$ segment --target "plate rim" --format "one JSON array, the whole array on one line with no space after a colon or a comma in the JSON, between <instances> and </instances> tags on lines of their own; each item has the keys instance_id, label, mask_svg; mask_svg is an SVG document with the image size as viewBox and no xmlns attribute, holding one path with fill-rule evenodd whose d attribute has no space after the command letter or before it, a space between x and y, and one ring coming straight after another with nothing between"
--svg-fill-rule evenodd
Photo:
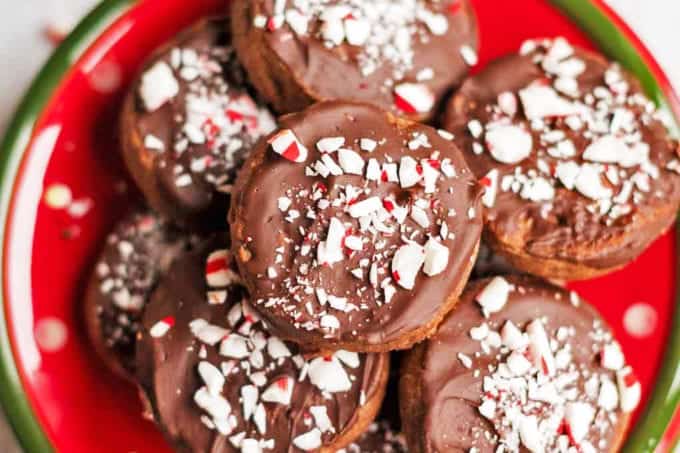
<instances>
[{"instance_id":1,"label":"plate rim","mask_svg":"<svg viewBox=\"0 0 680 453\"><path fill-rule=\"evenodd\" d=\"M43 112L62 82L68 77L73 66L112 25L127 14L133 6L144 0L103 0L87 15L57 48L34 79L10 121L0 146L0 272L2 280L2 291L0 298L0 408L5 414L22 448L28 452L46 452L54 450L52 440L39 418L27 395L14 353L14 346L9 334L6 299L8 284L6 271L7 236L14 200L16 183L21 173L21 166ZM649 97L673 117L673 132L680 135L680 102L667 77L654 57L628 25L602 0L549 0L552 4L563 12L598 45L603 52L617 60L639 78ZM669 337L647 406L626 440L625 451L638 452L653 452L671 423L680 398L680 386L674 385L680 378L680 288L678 288ZM680 244L680 226L676 233L676 244ZM680 266L677 267L676 286L680 279Z\"/></svg>"}]
</instances>

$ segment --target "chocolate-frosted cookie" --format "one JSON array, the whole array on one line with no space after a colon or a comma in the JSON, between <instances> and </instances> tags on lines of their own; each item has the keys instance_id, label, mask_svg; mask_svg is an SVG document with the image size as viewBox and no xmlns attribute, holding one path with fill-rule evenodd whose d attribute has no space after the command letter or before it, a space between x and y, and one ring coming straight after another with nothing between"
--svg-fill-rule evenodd
<instances>
[{"instance_id":1,"label":"chocolate-frosted cookie","mask_svg":"<svg viewBox=\"0 0 680 453\"><path fill-rule=\"evenodd\" d=\"M632 413L640 401L641 388L608 327L595 311L575 294L532 277L500 276L470 283L458 304L431 339L415 347L404 360L400 385L401 414L410 421L403 426L411 452L564 452L577 451L586 453L618 451Z\"/></svg>"},{"instance_id":2,"label":"chocolate-frosted cookie","mask_svg":"<svg viewBox=\"0 0 680 453\"><path fill-rule=\"evenodd\" d=\"M197 251L179 257L157 288L145 313L137 351L138 381L144 397L154 418L169 440L179 451L204 452L286 452L317 451L329 453L346 446L367 429L380 407L387 380L389 360L388 354L363 354L341 351L320 355L303 355L295 344L287 343L272 335L248 304L245 289L238 284L238 276L232 271L233 261L221 242L213 240Z\"/></svg>"},{"instance_id":3,"label":"chocolate-frosted cookie","mask_svg":"<svg viewBox=\"0 0 680 453\"><path fill-rule=\"evenodd\" d=\"M395 116L368 104L328 101L280 119L281 129L256 145L236 182L230 218L234 253L256 309L266 318L274 332L286 339L323 348L363 351L382 351L406 348L428 336L454 304L467 279L475 257L482 227L480 188L448 134Z\"/></svg>"},{"instance_id":4,"label":"chocolate-frosted cookie","mask_svg":"<svg viewBox=\"0 0 680 453\"><path fill-rule=\"evenodd\" d=\"M121 134L125 161L134 179L152 207L180 225L210 229L225 225L224 213L228 207L229 194L237 171L255 141L275 127L273 117L247 92L245 77L232 48L228 21L224 19L204 20L182 33L150 57L128 93L121 116Z\"/></svg>"},{"instance_id":5,"label":"chocolate-frosted cookie","mask_svg":"<svg viewBox=\"0 0 680 453\"><path fill-rule=\"evenodd\" d=\"M371 424L366 432L357 440L343 449L336 453L407 453L406 442L403 434L393 430L389 423L385 421L378 421Z\"/></svg>"},{"instance_id":6,"label":"chocolate-frosted cookie","mask_svg":"<svg viewBox=\"0 0 680 453\"><path fill-rule=\"evenodd\" d=\"M465 82L450 102L444 121L445 128L454 133L473 171L487 187L484 199L486 224L485 239L493 250L503 255L518 269L550 278L582 279L599 275L621 267L638 255L673 222L680 202L680 181L677 143L672 142L653 104L643 95L638 82L618 66L597 55L571 47L562 37L554 40L526 42L518 54L501 58Z\"/></svg>"},{"instance_id":7,"label":"chocolate-frosted cookie","mask_svg":"<svg viewBox=\"0 0 680 453\"><path fill-rule=\"evenodd\" d=\"M112 371L130 381L134 372L135 339L140 326L141 316L154 288L163 274L169 267L176 256L196 243L198 239L178 230L146 208L135 208L117 224L107 238L90 279L83 306L85 323L90 340L97 352Z\"/></svg>"},{"instance_id":8,"label":"chocolate-frosted cookie","mask_svg":"<svg viewBox=\"0 0 680 453\"><path fill-rule=\"evenodd\" d=\"M234 0L232 4L232 23L236 50L253 83L279 113L297 112L317 101L339 99L369 102L388 110L415 119L428 119L433 115L442 97L466 75L470 66L476 64L477 29L473 11L468 0Z\"/></svg>"}]
</instances>

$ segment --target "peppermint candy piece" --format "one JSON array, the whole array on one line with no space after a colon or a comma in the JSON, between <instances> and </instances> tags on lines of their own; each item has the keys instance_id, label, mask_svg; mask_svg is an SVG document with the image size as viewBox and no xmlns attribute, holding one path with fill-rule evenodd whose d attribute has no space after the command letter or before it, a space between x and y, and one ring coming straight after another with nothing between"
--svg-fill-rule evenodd
<instances>
[{"instance_id":1,"label":"peppermint candy piece","mask_svg":"<svg viewBox=\"0 0 680 453\"><path fill-rule=\"evenodd\" d=\"M434 95L426 84L414 83L401 83L394 88L395 106L407 114L426 113L430 111L434 105L435 101Z\"/></svg>"},{"instance_id":2,"label":"peppermint candy piece","mask_svg":"<svg viewBox=\"0 0 680 453\"><path fill-rule=\"evenodd\" d=\"M161 320L156 323L150 328L149 333L153 338L160 338L166 335L170 328L175 324L175 320L173 316L169 316Z\"/></svg>"},{"instance_id":3,"label":"peppermint candy piece","mask_svg":"<svg viewBox=\"0 0 680 453\"><path fill-rule=\"evenodd\" d=\"M320 264L325 265L331 265L344 259L342 243L346 233L345 228L341 221L334 217L330 221L328 232L326 240L319 243L317 249L317 259Z\"/></svg>"},{"instance_id":4,"label":"peppermint candy piece","mask_svg":"<svg viewBox=\"0 0 680 453\"><path fill-rule=\"evenodd\" d=\"M205 272L208 285L212 287L223 287L239 281L239 276L230 268L231 254L225 249L213 251L209 256L206 262Z\"/></svg>"},{"instance_id":5,"label":"peppermint candy piece","mask_svg":"<svg viewBox=\"0 0 680 453\"><path fill-rule=\"evenodd\" d=\"M498 189L498 181L499 171L496 169L492 169L480 180L480 184L484 187L484 192L482 196L482 202L484 206L488 208L492 208L495 204L496 197Z\"/></svg>"},{"instance_id":6,"label":"peppermint candy piece","mask_svg":"<svg viewBox=\"0 0 680 453\"><path fill-rule=\"evenodd\" d=\"M422 177L422 170L419 171L419 167L416 160L409 156L406 156L401 159L399 167L399 178L400 184L402 188L407 188L412 187L419 183Z\"/></svg>"},{"instance_id":7,"label":"peppermint candy piece","mask_svg":"<svg viewBox=\"0 0 680 453\"><path fill-rule=\"evenodd\" d=\"M293 439L293 444L298 448L305 451L309 451L317 449L321 446L321 432L318 428L314 428L308 432L298 436Z\"/></svg>"},{"instance_id":8,"label":"peppermint candy piece","mask_svg":"<svg viewBox=\"0 0 680 453\"><path fill-rule=\"evenodd\" d=\"M338 150L338 157L339 163L341 167L346 174L362 175L365 163L362 157L356 152L352 150L342 148Z\"/></svg>"},{"instance_id":9,"label":"peppermint candy piece","mask_svg":"<svg viewBox=\"0 0 680 453\"><path fill-rule=\"evenodd\" d=\"M611 135L605 135L592 142L585 150L583 154L583 159L594 162L605 163L618 163L623 159L626 154L630 153L630 149L622 139Z\"/></svg>"},{"instance_id":10,"label":"peppermint candy piece","mask_svg":"<svg viewBox=\"0 0 680 453\"><path fill-rule=\"evenodd\" d=\"M146 110L150 112L155 111L177 95L179 91L179 85L169 65L163 61L159 61L142 75L140 84L139 93Z\"/></svg>"},{"instance_id":11,"label":"peppermint candy piece","mask_svg":"<svg viewBox=\"0 0 680 453\"><path fill-rule=\"evenodd\" d=\"M569 433L576 444L578 444L583 440L584 440L588 433L595 415L595 410L590 404L581 402L568 402L565 407L565 421L567 425Z\"/></svg>"},{"instance_id":12,"label":"peppermint candy piece","mask_svg":"<svg viewBox=\"0 0 680 453\"><path fill-rule=\"evenodd\" d=\"M637 407L641 398L641 386L630 366L626 366L625 368L617 372L617 384L619 391L619 398L621 410L627 413L634 411Z\"/></svg>"},{"instance_id":13,"label":"peppermint candy piece","mask_svg":"<svg viewBox=\"0 0 680 453\"><path fill-rule=\"evenodd\" d=\"M340 149L345 143L345 137L327 137L319 140L316 144L318 150L323 153L331 153L336 151Z\"/></svg>"},{"instance_id":14,"label":"peppermint candy piece","mask_svg":"<svg viewBox=\"0 0 680 453\"><path fill-rule=\"evenodd\" d=\"M268 141L274 151L275 152L291 162L299 163L306 162L308 155L308 151L304 145L297 138L292 130L288 129L283 129L270 138Z\"/></svg>"},{"instance_id":15,"label":"peppermint candy piece","mask_svg":"<svg viewBox=\"0 0 680 453\"><path fill-rule=\"evenodd\" d=\"M486 142L490 153L494 159L502 163L511 164L516 164L527 158L531 153L533 145L533 140L531 134L519 126L507 125L494 127L486 132Z\"/></svg>"},{"instance_id":16,"label":"peppermint candy piece","mask_svg":"<svg viewBox=\"0 0 680 453\"><path fill-rule=\"evenodd\" d=\"M625 364L625 359L622 351L618 343L611 343L604 346L602 351L600 355L601 364L604 368L615 371L620 370Z\"/></svg>"},{"instance_id":17,"label":"peppermint candy piece","mask_svg":"<svg viewBox=\"0 0 680 453\"><path fill-rule=\"evenodd\" d=\"M194 400L198 406L209 414L213 419L227 419L231 412L231 407L228 401L223 397L219 395L211 394L206 387L201 387L194 395Z\"/></svg>"},{"instance_id":18,"label":"peppermint candy piece","mask_svg":"<svg viewBox=\"0 0 680 453\"><path fill-rule=\"evenodd\" d=\"M225 380L224 376L221 371L209 362L205 361L201 361L198 365L198 372L206 386L209 393L213 395L218 395L221 393Z\"/></svg>"},{"instance_id":19,"label":"peppermint candy piece","mask_svg":"<svg viewBox=\"0 0 680 453\"><path fill-rule=\"evenodd\" d=\"M295 384L295 380L289 376L282 376L272 383L262 394L262 401L271 402L284 405L290 405L293 391Z\"/></svg>"},{"instance_id":20,"label":"peppermint candy piece","mask_svg":"<svg viewBox=\"0 0 680 453\"><path fill-rule=\"evenodd\" d=\"M352 384L347 373L338 360L333 357L318 357L309 362L308 372L309 378L313 385L314 385L322 391L333 393L348 391L351 388Z\"/></svg>"},{"instance_id":21,"label":"peppermint candy piece","mask_svg":"<svg viewBox=\"0 0 680 453\"><path fill-rule=\"evenodd\" d=\"M574 182L574 187L583 195L594 200L603 200L612 198L613 193L612 189L604 185L601 175L602 175L602 170L597 164L585 164L581 166L579 173Z\"/></svg>"},{"instance_id":22,"label":"peppermint candy piece","mask_svg":"<svg viewBox=\"0 0 680 453\"><path fill-rule=\"evenodd\" d=\"M562 117L578 113L576 108L573 103L563 98L551 87L535 83L524 89L520 90L519 95L521 101L526 115L529 120L540 119L548 117Z\"/></svg>"},{"instance_id":23,"label":"peppermint candy piece","mask_svg":"<svg viewBox=\"0 0 680 453\"><path fill-rule=\"evenodd\" d=\"M449 249L434 238L430 238L425 244L424 249L425 254L424 261L423 271L426 275L431 276L437 275L443 272L447 268L449 257Z\"/></svg>"},{"instance_id":24,"label":"peppermint candy piece","mask_svg":"<svg viewBox=\"0 0 680 453\"><path fill-rule=\"evenodd\" d=\"M542 322L539 320L534 320L527 326L526 331L529 338L529 350L535 366L542 371L544 375L553 376L556 370L555 360L550 346L550 342Z\"/></svg>"},{"instance_id":25,"label":"peppermint candy piece","mask_svg":"<svg viewBox=\"0 0 680 453\"><path fill-rule=\"evenodd\" d=\"M423 265L425 260L425 252L423 247L414 243L409 243L400 247L393 256L391 268L393 277L400 286L406 289L413 289L415 282L415 278Z\"/></svg>"},{"instance_id":26,"label":"peppermint candy piece","mask_svg":"<svg viewBox=\"0 0 680 453\"><path fill-rule=\"evenodd\" d=\"M476 297L476 300L482 308L483 311L486 315L500 311L507 303L509 294L511 290L511 285L503 277L497 276L492 279L482 290Z\"/></svg>"}]
</instances>

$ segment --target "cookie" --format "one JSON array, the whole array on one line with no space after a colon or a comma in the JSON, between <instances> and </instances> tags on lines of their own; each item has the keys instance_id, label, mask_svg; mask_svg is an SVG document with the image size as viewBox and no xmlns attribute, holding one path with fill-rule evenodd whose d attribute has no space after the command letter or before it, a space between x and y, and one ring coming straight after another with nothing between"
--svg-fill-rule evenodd
<instances>
[{"instance_id":1,"label":"cookie","mask_svg":"<svg viewBox=\"0 0 680 453\"><path fill-rule=\"evenodd\" d=\"M249 94L244 74L232 48L228 22L225 18L201 21L173 39L149 58L128 93L121 114L122 152L130 173L152 207L181 226L213 230L226 225L224 213L228 208L229 196L236 172L256 140L275 128L275 122L266 108Z\"/></svg>"},{"instance_id":2,"label":"cookie","mask_svg":"<svg viewBox=\"0 0 680 453\"><path fill-rule=\"evenodd\" d=\"M495 452L546 451L615 452L619 450L631 416L640 400L641 388L610 330L595 310L573 293L529 276L499 276L470 283L458 304L431 339L415 347L404 360L400 385L401 414L410 421L403 426L411 452Z\"/></svg>"},{"instance_id":3,"label":"cookie","mask_svg":"<svg viewBox=\"0 0 680 453\"><path fill-rule=\"evenodd\" d=\"M288 340L321 348L374 352L408 348L431 333L455 302L466 281L475 258L482 227L480 195L482 191L447 133L402 119L368 104L329 101L279 119L281 128L255 147L236 182L230 217L232 249L254 305L277 335Z\"/></svg>"},{"instance_id":4,"label":"cookie","mask_svg":"<svg viewBox=\"0 0 680 453\"><path fill-rule=\"evenodd\" d=\"M140 327L141 316L153 290L176 256L196 243L198 239L183 232L174 227L147 208L137 207L122 219L107 237L89 281L83 305L85 325L91 343L98 354L112 371L130 381L134 372L134 362L136 335Z\"/></svg>"},{"instance_id":5,"label":"cookie","mask_svg":"<svg viewBox=\"0 0 680 453\"><path fill-rule=\"evenodd\" d=\"M232 25L235 47L254 85L279 113L297 112L318 101L337 99L369 102L397 114L419 120L431 118L445 94L462 80L471 66L477 63L477 25L469 0L341 0L329 2L324 0L287 1L283 0L237 0L232 2Z\"/></svg>"},{"instance_id":6,"label":"cookie","mask_svg":"<svg viewBox=\"0 0 680 453\"><path fill-rule=\"evenodd\" d=\"M367 429L378 411L384 394L389 368L389 356L385 354L361 354L344 351L336 351L321 355L301 353L299 347L273 336L249 305L245 289L239 285L231 257L221 241L211 241L199 249L178 259L157 288L145 313L137 350L137 376L143 396L154 418L172 445L179 451L204 452L297 452L308 451L333 452L348 445Z\"/></svg>"},{"instance_id":7,"label":"cookie","mask_svg":"<svg viewBox=\"0 0 680 453\"><path fill-rule=\"evenodd\" d=\"M366 432L357 440L345 448L336 453L407 453L406 441L402 433L393 430L389 423L381 420L371 424Z\"/></svg>"},{"instance_id":8,"label":"cookie","mask_svg":"<svg viewBox=\"0 0 680 453\"><path fill-rule=\"evenodd\" d=\"M617 65L598 55L573 47L563 38L553 40L529 41L515 54L499 59L465 82L449 103L443 122L445 128L453 133L473 172L487 187L485 194L485 240L494 251L502 255L517 269L549 278L584 279L608 273L629 263L673 223L680 201L680 166L677 143L670 140L662 116L643 94L639 83Z\"/></svg>"}]
</instances>

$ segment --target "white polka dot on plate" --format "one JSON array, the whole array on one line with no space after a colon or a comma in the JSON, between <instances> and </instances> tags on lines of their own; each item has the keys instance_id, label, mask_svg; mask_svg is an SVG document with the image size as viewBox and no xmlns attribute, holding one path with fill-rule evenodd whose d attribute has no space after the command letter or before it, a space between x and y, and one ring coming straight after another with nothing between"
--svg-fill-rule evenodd
<instances>
[{"instance_id":1,"label":"white polka dot on plate","mask_svg":"<svg viewBox=\"0 0 680 453\"><path fill-rule=\"evenodd\" d=\"M642 338L650 336L655 330L658 319L658 315L654 307L646 303L636 303L628 308L624 313L623 322L625 330L632 336L638 338Z\"/></svg>"},{"instance_id":2,"label":"white polka dot on plate","mask_svg":"<svg viewBox=\"0 0 680 453\"><path fill-rule=\"evenodd\" d=\"M64 322L57 318L53 317L47 317L39 320L36 324L34 333L36 341L40 349L44 352L56 352L62 349L67 342L68 332L67 328Z\"/></svg>"},{"instance_id":3,"label":"white polka dot on plate","mask_svg":"<svg viewBox=\"0 0 680 453\"><path fill-rule=\"evenodd\" d=\"M116 91L121 86L122 80L122 70L116 62L110 61L102 61L90 72L88 76L91 87L96 91L103 94L110 94Z\"/></svg>"},{"instance_id":4,"label":"white polka dot on plate","mask_svg":"<svg viewBox=\"0 0 680 453\"><path fill-rule=\"evenodd\" d=\"M67 207L72 202L72 194L69 187L60 183L54 183L47 187L44 193L44 201L50 208L57 209L62 209Z\"/></svg>"}]
</instances>

